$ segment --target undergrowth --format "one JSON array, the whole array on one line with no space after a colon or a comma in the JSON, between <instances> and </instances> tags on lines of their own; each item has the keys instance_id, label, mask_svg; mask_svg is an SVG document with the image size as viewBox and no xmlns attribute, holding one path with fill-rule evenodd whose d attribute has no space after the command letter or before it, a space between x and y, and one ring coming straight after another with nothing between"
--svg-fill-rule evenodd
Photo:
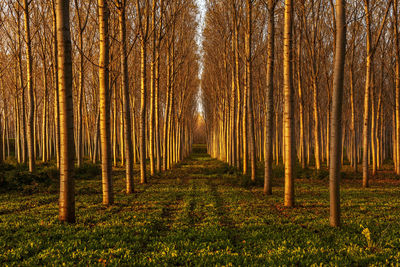
<instances>
[{"instance_id":1,"label":"undergrowth","mask_svg":"<svg viewBox=\"0 0 400 267\"><path fill-rule=\"evenodd\" d=\"M242 175L234 169L205 155L203 150L198 150L192 156L166 173L149 179L149 184L141 185L135 176L135 193L129 196L124 193L124 172L117 168L114 173L115 204L106 208L102 205L100 170L98 165L85 164L82 168L76 170L76 204L77 224L71 225L58 223L58 191L48 190L45 181L37 182L36 187L46 189L33 191L28 194L16 190L0 193L0 265L31 266L43 265L124 266L128 265L143 266L187 265L248 266L294 265L305 266L335 265L342 266L393 265L400 264L400 185L397 179L385 184L374 181L370 189L362 189L358 179L343 179L341 193L343 226L339 229L328 227L329 201L326 173L319 173L311 178L306 175L314 173L312 169L296 173L305 176L295 181L296 208L283 207L283 172L281 165L274 169L273 196L263 196L262 191L263 173L259 171L255 182L249 182L249 177ZM14 178L16 181L34 179L54 180L52 167L43 167L34 177ZM26 165L18 167L3 165L1 171L17 168L12 175L26 175Z\"/></svg>"}]
</instances>

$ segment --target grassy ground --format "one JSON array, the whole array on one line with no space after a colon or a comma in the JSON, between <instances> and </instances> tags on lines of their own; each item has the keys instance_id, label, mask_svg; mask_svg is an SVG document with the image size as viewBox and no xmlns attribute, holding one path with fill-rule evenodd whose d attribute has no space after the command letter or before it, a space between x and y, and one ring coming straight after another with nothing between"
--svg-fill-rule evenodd
<instances>
[{"instance_id":1,"label":"grassy ground","mask_svg":"<svg viewBox=\"0 0 400 267\"><path fill-rule=\"evenodd\" d=\"M159 177L151 179L149 185L138 185L134 195L124 195L123 170L116 170L115 186L116 204L110 207L102 207L101 182L95 171L76 181L77 224L73 225L60 224L57 219L58 205L58 193L54 186L45 186L43 190L27 188L9 193L0 193L0 265L199 265L321 265L383 265L400 263L400 182L395 180L375 181L371 189L361 189L359 180L345 180L342 184L342 212L344 224L339 230L328 227L328 199L327 180L305 179L296 180L296 208L288 209L283 207L283 184L280 177L276 179L273 197L264 197L260 187L249 184L223 163L211 159L198 149L195 154L172 170Z\"/></svg>"}]
</instances>

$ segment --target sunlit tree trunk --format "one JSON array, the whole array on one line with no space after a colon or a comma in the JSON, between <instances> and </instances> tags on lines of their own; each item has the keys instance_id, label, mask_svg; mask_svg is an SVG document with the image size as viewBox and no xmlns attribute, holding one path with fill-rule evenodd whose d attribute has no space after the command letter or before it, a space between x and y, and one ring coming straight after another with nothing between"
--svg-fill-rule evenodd
<instances>
[{"instance_id":1,"label":"sunlit tree trunk","mask_svg":"<svg viewBox=\"0 0 400 267\"><path fill-rule=\"evenodd\" d=\"M49 134L47 128L47 118L48 120L47 111L47 101L48 89L47 74L46 57L44 57L43 62L43 82L44 92L43 101L42 122L42 161L44 162L48 161L47 146L47 141L49 137Z\"/></svg>"},{"instance_id":2,"label":"sunlit tree trunk","mask_svg":"<svg viewBox=\"0 0 400 267\"><path fill-rule=\"evenodd\" d=\"M158 44L156 52L156 57L155 86L155 90L154 94L155 102L155 131L156 153L156 157L157 161L156 163L157 169L157 173L161 171L162 164L161 155L161 140L159 122L159 85L160 79L159 75L160 71L160 58L159 47L160 45ZM161 32L161 29L158 31Z\"/></svg>"},{"instance_id":3,"label":"sunlit tree trunk","mask_svg":"<svg viewBox=\"0 0 400 267\"><path fill-rule=\"evenodd\" d=\"M237 145L236 156L236 164L239 169L240 167L240 161L242 153L241 147L242 148L241 144L243 139L241 137L240 125L241 117L240 119L241 109L241 97L240 74L240 68L239 63L240 65L239 52L239 33L238 16L235 9L235 15L234 31L235 53L235 74L237 97L237 108L235 116L236 116L236 141Z\"/></svg>"},{"instance_id":4,"label":"sunlit tree trunk","mask_svg":"<svg viewBox=\"0 0 400 267\"><path fill-rule=\"evenodd\" d=\"M340 225L340 192L339 187L341 162L340 161L341 156L342 128L342 105L343 93L344 71L346 44L346 30L345 7L345 0L336 0L336 48L334 70L334 75L332 99L331 133L330 152L330 177L329 181L330 195L330 225L335 227Z\"/></svg>"},{"instance_id":5,"label":"sunlit tree trunk","mask_svg":"<svg viewBox=\"0 0 400 267\"><path fill-rule=\"evenodd\" d=\"M393 26L394 30L395 60L395 117L395 132L396 140L395 145L396 155L400 155L400 144L399 140L400 134L400 39L398 27L398 12L397 8L398 4L398 0L394 0L393 6L394 20ZM395 161L395 170L397 175L400 175L400 157L396 157L394 163Z\"/></svg>"},{"instance_id":6,"label":"sunlit tree trunk","mask_svg":"<svg viewBox=\"0 0 400 267\"><path fill-rule=\"evenodd\" d=\"M273 114L274 110L273 101L274 83L273 79L274 75L274 59L275 49L274 51L275 43L275 10L276 0L268 0L268 33L267 62L266 85L267 89L266 96L266 104L265 127L265 162L264 185L264 194L268 195L272 194L272 169L273 147Z\"/></svg>"},{"instance_id":7,"label":"sunlit tree trunk","mask_svg":"<svg viewBox=\"0 0 400 267\"><path fill-rule=\"evenodd\" d=\"M156 0L153 0L152 3L152 59L151 63L150 92L150 98L149 131L149 148L150 170L150 175L155 175L155 156L154 158L155 150L154 140L155 134L154 130L155 126L155 115L154 117L155 109L155 87L156 79L155 75L156 69L156 39L157 35L156 28L156 10L157 6L156 4Z\"/></svg>"},{"instance_id":8,"label":"sunlit tree trunk","mask_svg":"<svg viewBox=\"0 0 400 267\"><path fill-rule=\"evenodd\" d=\"M109 77L109 36L108 29L109 11L107 3L107 0L98 0L99 20L100 47L99 68L99 80L100 112L100 125L101 155L102 177L103 199L103 205L109 205L113 204L112 173L111 175L112 167L111 157L110 128L110 120Z\"/></svg>"},{"instance_id":9,"label":"sunlit tree trunk","mask_svg":"<svg viewBox=\"0 0 400 267\"><path fill-rule=\"evenodd\" d=\"M146 100L147 92L147 73L146 69L147 61L147 41L149 25L149 15L148 17L149 1L147 0L144 4L144 8L140 4L138 0L136 2L136 8L138 15L138 24L140 35L140 58L141 88L140 92L141 98L139 122L139 143L140 169L141 183L147 183L146 168L146 106L147 98ZM143 14L143 8L145 9ZM144 21L142 20L144 16Z\"/></svg>"},{"instance_id":10,"label":"sunlit tree trunk","mask_svg":"<svg viewBox=\"0 0 400 267\"><path fill-rule=\"evenodd\" d=\"M122 99L120 99L119 103L121 111L119 114L120 123L119 124L120 134L119 139L120 137L120 151L119 149L120 155L120 166L123 167L125 163L125 144L124 131L125 133L124 126L125 121L124 116L124 109L123 96L124 92L123 91L124 89L121 81L120 91L120 95ZM129 95L128 98L129 100Z\"/></svg>"},{"instance_id":11,"label":"sunlit tree trunk","mask_svg":"<svg viewBox=\"0 0 400 267\"><path fill-rule=\"evenodd\" d=\"M370 28L368 7L366 3L366 10L367 14L366 17L368 30L367 28L367 49L366 70L366 74L364 102L364 108L363 131L363 162L362 160L363 168L363 187L369 187L368 166L368 160L369 138L369 116L370 94L370 84L372 63L371 60L371 39Z\"/></svg>"},{"instance_id":12,"label":"sunlit tree trunk","mask_svg":"<svg viewBox=\"0 0 400 267\"><path fill-rule=\"evenodd\" d=\"M357 156L357 142L356 135L355 114L355 104L354 79L353 75L354 72L353 67L355 48L355 42L353 42L353 45L351 59L349 74L350 92L351 116L351 125L352 151L351 156L352 154L352 163L354 171L357 172L358 157Z\"/></svg>"},{"instance_id":13,"label":"sunlit tree trunk","mask_svg":"<svg viewBox=\"0 0 400 267\"><path fill-rule=\"evenodd\" d=\"M83 135L82 131L83 125L83 117L82 113L83 109L84 85L84 66L83 43L83 33L86 27L89 12L87 12L86 18L87 19L83 20L80 8L79 7L78 0L74 0L78 25L78 40L79 58L78 71L79 75L78 82L78 107L77 112L78 110L77 123L77 143L76 141L77 146L76 151L77 149L77 164L79 168L82 164L83 160Z\"/></svg>"},{"instance_id":14,"label":"sunlit tree trunk","mask_svg":"<svg viewBox=\"0 0 400 267\"><path fill-rule=\"evenodd\" d=\"M34 136L34 123L35 107L33 83L32 62L32 50L31 41L30 22L29 5L28 0L24 0L23 4L24 14L25 39L26 45L26 53L27 75L27 85L29 104L28 134L27 138L28 140L28 155L29 171L32 172L35 170L35 159Z\"/></svg>"},{"instance_id":15,"label":"sunlit tree trunk","mask_svg":"<svg viewBox=\"0 0 400 267\"><path fill-rule=\"evenodd\" d=\"M117 127L118 121L117 123L118 117L118 105L117 101L118 97L118 90L116 85L115 82L112 86L113 96L113 101L112 110L113 108L112 117L113 115L112 124L112 148L113 162L113 166L116 167L117 166L118 148L118 138Z\"/></svg>"},{"instance_id":16,"label":"sunlit tree trunk","mask_svg":"<svg viewBox=\"0 0 400 267\"><path fill-rule=\"evenodd\" d=\"M75 202L74 179L73 173L74 165L74 120L73 113L72 90L72 69L71 46L70 26L69 5L69 0L56 0L56 13L58 60L59 69L58 74L60 109L60 190L59 213L59 219L66 222L75 223Z\"/></svg>"},{"instance_id":17,"label":"sunlit tree trunk","mask_svg":"<svg viewBox=\"0 0 400 267\"><path fill-rule=\"evenodd\" d=\"M99 110L96 116L96 123L95 130L94 141L94 145L92 162L94 165L97 161L99 153L100 148L99 147L100 126L100 112Z\"/></svg>"},{"instance_id":18,"label":"sunlit tree trunk","mask_svg":"<svg viewBox=\"0 0 400 267\"><path fill-rule=\"evenodd\" d=\"M23 162L26 163L28 154L27 149L27 135L26 128L25 95L25 90L23 70L22 63L22 38L21 28L20 9L17 8L17 24L18 46L18 55L16 76L18 76L18 86L21 91L21 105L22 109L20 111L18 97L16 100L16 107L17 113L23 113L17 116L18 130L19 159L18 161L19 163ZM22 117L22 122L20 117L20 116Z\"/></svg>"},{"instance_id":19,"label":"sunlit tree trunk","mask_svg":"<svg viewBox=\"0 0 400 267\"><path fill-rule=\"evenodd\" d=\"M314 125L314 149L315 163L315 167L318 171L319 170L321 166L320 145L319 124L318 107L318 88L317 84L318 82L315 77L313 80L313 105Z\"/></svg>"},{"instance_id":20,"label":"sunlit tree trunk","mask_svg":"<svg viewBox=\"0 0 400 267\"><path fill-rule=\"evenodd\" d=\"M169 43L168 45L167 52L166 58L167 56L166 62L167 66L165 67L167 68L166 73L167 77L166 78L166 84L167 82L166 90L164 118L163 127L163 155L162 159L163 165L163 170L167 170L167 144L168 128L169 114L170 104L169 106L170 101L171 81L171 59L170 52L171 48Z\"/></svg>"},{"instance_id":21,"label":"sunlit tree trunk","mask_svg":"<svg viewBox=\"0 0 400 267\"><path fill-rule=\"evenodd\" d=\"M247 98L247 116L248 120L249 156L251 168L251 180L255 182L256 174L256 161L255 138L254 125L253 102L253 96L252 73L252 20L252 0L247 0L247 20L246 43L246 76Z\"/></svg>"},{"instance_id":22,"label":"sunlit tree trunk","mask_svg":"<svg viewBox=\"0 0 400 267\"><path fill-rule=\"evenodd\" d=\"M380 155L381 151L381 136L380 129L382 122L380 119L381 115L381 106L382 96L383 80L383 76L381 79L381 85L379 89L378 101L377 105L376 120L376 128L375 132L376 142L376 171L378 171L381 167L381 159ZM384 63L382 61L381 70L381 75L383 75L383 67Z\"/></svg>"},{"instance_id":23,"label":"sunlit tree trunk","mask_svg":"<svg viewBox=\"0 0 400 267\"><path fill-rule=\"evenodd\" d=\"M242 138L243 168L243 174L246 175L248 170L248 104L249 106L248 99L249 101L248 95L249 87L248 89L247 76L247 56L246 58L245 81L243 93L243 98L242 119ZM247 33L245 42L246 52L247 54Z\"/></svg>"},{"instance_id":24,"label":"sunlit tree trunk","mask_svg":"<svg viewBox=\"0 0 400 267\"><path fill-rule=\"evenodd\" d=\"M370 124L371 130L370 134L371 140L370 139L371 144L370 145L372 161L372 176L376 175L377 168L376 159L376 131L376 123L375 116L376 112L375 97L375 89L373 71L371 73L371 101L371 113Z\"/></svg>"},{"instance_id":25,"label":"sunlit tree trunk","mask_svg":"<svg viewBox=\"0 0 400 267\"><path fill-rule=\"evenodd\" d=\"M229 127L230 139L230 162L232 166L239 167L237 164L237 143L235 127L235 118L237 110L237 98L236 93L237 91L235 81L236 77L235 58L235 31L234 33L235 21L236 19L233 13L236 12L236 7L234 1L232 1L232 19L231 48L232 55L231 76L231 92L230 115Z\"/></svg>"},{"instance_id":26,"label":"sunlit tree trunk","mask_svg":"<svg viewBox=\"0 0 400 267\"><path fill-rule=\"evenodd\" d=\"M300 29L299 38L299 40L297 44L297 59L298 63L297 68L297 82L298 86L299 106L299 110L300 136L299 140L300 142L300 161L303 169L304 168L306 167L305 151L306 147L306 141L304 133L304 105L302 79L302 64L301 59L302 61L301 53L302 53L301 49L302 37L301 39L302 34Z\"/></svg>"},{"instance_id":27,"label":"sunlit tree trunk","mask_svg":"<svg viewBox=\"0 0 400 267\"><path fill-rule=\"evenodd\" d=\"M126 4L126 0L121 0L123 1L119 1L118 11L119 17L119 33L121 49L121 67L122 73L121 82L123 97L123 115L125 123L124 124L124 139L125 156L126 178L126 193L129 194L134 191L133 172L133 151L131 129L130 105L129 96L129 85L128 64L128 60L126 36L126 23L125 14Z\"/></svg>"},{"instance_id":28,"label":"sunlit tree trunk","mask_svg":"<svg viewBox=\"0 0 400 267\"><path fill-rule=\"evenodd\" d=\"M52 18L53 24L53 50L54 59L53 57L54 62L53 66L53 77L55 90L54 91L54 116L55 138L55 150L57 167L60 168L60 131L59 127L60 123L59 118L59 94L58 71L58 59L57 61L58 53L58 44L56 22L57 15L56 9L55 0L52 0L52 8L53 14Z\"/></svg>"},{"instance_id":29,"label":"sunlit tree trunk","mask_svg":"<svg viewBox=\"0 0 400 267\"><path fill-rule=\"evenodd\" d=\"M21 163L22 159L21 147L20 128L20 114L19 109L18 98L15 98L14 108L15 112L15 133L16 131L15 138L15 145L14 143L15 150L15 154L18 163Z\"/></svg>"},{"instance_id":30,"label":"sunlit tree trunk","mask_svg":"<svg viewBox=\"0 0 400 267\"><path fill-rule=\"evenodd\" d=\"M292 63L292 44L293 10L293 0L285 0L284 23L284 49L283 53L284 79L284 130L285 152L284 162L285 162L285 193L284 203L286 207L294 207L294 179L293 175L295 151L294 150L294 141L293 134L294 130L293 125L293 108L294 104L293 99L293 86Z\"/></svg>"}]
</instances>

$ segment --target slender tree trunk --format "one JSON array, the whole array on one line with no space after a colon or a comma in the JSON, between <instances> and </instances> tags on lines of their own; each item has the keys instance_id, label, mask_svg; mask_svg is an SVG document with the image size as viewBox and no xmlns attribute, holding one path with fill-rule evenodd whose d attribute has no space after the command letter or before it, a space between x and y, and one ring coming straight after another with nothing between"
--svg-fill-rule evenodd
<instances>
[{"instance_id":1,"label":"slender tree trunk","mask_svg":"<svg viewBox=\"0 0 400 267\"><path fill-rule=\"evenodd\" d=\"M123 167L125 163L125 144L124 131L125 133L124 127L125 123L124 116L124 109L123 96L124 92L123 91L124 89L121 81L120 91L120 95L122 99L120 99L119 103L121 111L119 115L120 123L119 122L120 136L119 134L120 142L120 166ZM128 98L129 100L129 95Z\"/></svg>"},{"instance_id":2,"label":"slender tree trunk","mask_svg":"<svg viewBox=\"0 0 400 267\"><path fill-rule=\"evenodd\" d=\"M113 114L112 125L112 146L113 162L113 166L116 167L117 166L118 148L118 139L117 126L118 114L117 116L118 110L118 103L117 105L118 92L116 84L114 84L113 86L112 84L113 98L113 103L112 110L113 108L112 116Z\"/></svg>"},{"instance_id":3,"label":"slender tree trunk","mask_svg":"<svg viewBox=\"0 0 400 267\"><path fill-rule=\"evenodd\" d=\"M305 142L306 141L304 133L304 103L303 94L302 81L302 77L301 70L302 72L301 63L302 58L301 55L301 47L302 39L301 37L302 35L300 31L299 36L300 34L299 39L297 46L297 57L298 61L297 72L298 93L299 97L299 110L300 132L300 161L303 169L304 168L306 167L305 151L306 147Z\"/></svg>"},{"instance_id":4,"label":"slender tree trunk","mask_svg":"<svg viewBox=\"0 0 400 267\"><path fill-rule=\"evenodd\" d=\"M155 175L155 161L154 156L155 152L154 139L155 134L154 132L155 122L155 118L154 114L155 110L155 86L156 80L155 82L156 60L156 38L157 34L156 29L156 0L152 0L152 52L151 71L150 84L151 82L150 89L150 112L149 117L150 115L149 121L150 119L149 126L149 148L150 170L150 175Z\"/></svg>"},{"instance_id":5,"label":"slender tree trunk","mask_svg":"<svg viewBox=\"0 0 400 267\"><path fill-rule=\"evenodd\" d=\"M167 170L167 140L168 130L167 132L168 126L167 126L169 119L169 114L170 104L169 106L170 101L171 81L171 67L170 47L168 47L167 56L167 78L166 76L167 82L166 100L165 105L164 119L163 128L163 155L162 159L163 163L163 170Z\"/></svg>"},{"instance_id":6,"label":"slender tree trunk","mask_svg":"<svg viewBox=\"0 0 400 267\"><path fill-rule=\"evenodd\" d=\"M83 135L82 131L83 125L83 113L82 115L83 108L84 86L84 66L83 43L83 33L85 26L85 22L82 21L81 14L78 4L77 0L75 0L75 5L78 23L78 34L79 32L78 41L79 39L78 46L79 51L80 49L79 56L79 60L78 71L79 75L78 88L78 107L77 122L78 120L77 129L77 143L76 141L77 147L77 164L79 168L82 164L83 160Z\"/></svg>"},{"instance_id":7,"label":"slender tree trunk","mask_svg":"<svg viewBox=\"0 0 400 267\"><path fill-rule=\"evenodd\" d=\"M73 114L72 91L72 69L71 46L70 26L69 5L69 0L56 0L56 14L58 58L58 64L59 68L58 75L60 103L60 190L59 213L59 219L66 222L75 223L75 203L74 180L73 172L74 166L74 121Z\"/></svg>"},{"instance_id":8,"label":"slender tree trunk","mask_svg":"<svg viewBox=\"0 0 400 267\"><path fill-rule=\"evenodd\" d=\"M109 205L113 204L112 171L110 134L110 103L109 94L110 96L109 87L109 38L108 29L109 11L107 3L107 0L98 0L99 18L100 46L99 69L100 103L100 118L101 152L102 179L103 195L103 205Z\"/></svg>"},{"instance_id":9,"label":"slender tree trunk","mask_svg":"<svg viewBox=\"0 0 400 267\"><path fill-rule=\"evenodd\" d=\"M121 80L123 92L123 114L125 123L124 128L124 140L126 172L126 193L129 194L134 191L133 172L133 151L131 131L130 103L129 100L129 85L128 64L128 60L126 36L126 21L125 16L126 0L122 0L118 8L119 20L119 31L121 46L121 65L122 75Z\"/></svg>"},{"instance_id":10,"label":"slender tree trunk","mask_svg":"<svg viewBox=\"0 0 400 267\"><path fill-rule=\"evenodd\" d=\"M18 98L15 98L15 130L16 132L14 148L15 146L15 154L18 163L21 163L22 159L21 154L21 147L20 128L20 113L19 109Z\"/></svg>"},{"instance_id":11,"label":"slender tree trunk","mask_svg":"<svg viewBox=\"0 0 400 267\"><path fill-rule=\"evenodd\" d=\"M161 159L161 146L160 148L161 140L160 134L159 119L159 73L160 67L159 50L159 46L157 47L156 56L156 69L155 76L156 76L155 80L156 80L154 96L155 98L155 133L156 151L156 155L157 163L156 161L157 167L157 172L161 171L162 160Z\"/></svg>"},{"instance_id":12,"label":"slender tree trunk","mask_svg":"<svg viewBox=\"0 0 400 267\"><path fill-rule=\"evenodd\" d=\"M243 174L246 175L248 170L248 103L248 99L249 101L248 94L247 71L247 57L246 59L246 67L245 74L246 78L244 86L243 99L242 121L242 133L243 163ZM245 45L246 47L247 48L247 40L244 42L246 43ZM246 36L246 40L247 38L247 34ZM246 50L246 54L247 53L247 49Z\"/></svg>"},{"instance_id":13,"label":"slender tree trunk","mask_svg":"<svg viewBox=\"0 0 400 267\"><path fill-rule=\"evenodd\" d=\"M364 5L366 14L367 36L367 48L366 71L365 91L364 98L364 108L363 131L363 187L369 187L368 160L369 138L369 115L370 93L371 86L370 84L372 67L372 63L371 34L370 18L369 7L369 2L370 1L366 0Z\"/></svg>"},{"instance_id":14,"label":"slender tree trunk","mask_svg":"<svg viewBox=\"0 0 400 267\"><path fill-rule=\"evenodd\" d=\"M394 37L395 51L395 90L395 131L396 141L395 143L396 155L400 155L400 125L400 42L399 37L400 39L398 28L398 11L397 9L398 1L394 0L393 8L394 16L393 14L394 20L393 26L394 30L395 39ZM396 157L395 162L395 170L397 175L400 175L400 157Z\"/></svg>"},{"instance_id":15,"label":"slender tree trunk","mask_svg":"<svg viewBox=\"0 0 400 267\"><path fill-rule=\"evenodd\" d=\"M351 113L351 125L352 145L352 162L354 171L357 172L358 157L357 156L357 142L356 135L355 114L355 98L354 93L355 95L354 88L353 67L354 51L355 47L353 44L352 57L352 62L350 65L349 75L350 77L350 93Z\"/></svg>"},{"instance_id":16,"label":"slender tree trunk","mask_svg":"<svg viewBox=\"0 0 400 267\"><path fill-rule=\"evenodd\" d=\"M58 53L58 47L57 43L58 43L57 31L56 22L57 16L56 7L54 3L55 0L52 0L53 4L52 6L53 10L53 50L54 56L53 61L54 59L53 70L53 79L55 88L54 93L54 115L55 137L55 144L57 168L61 167L60 166L60 130L59 107L59 94L58 71L58 59L57 61ZM69 2L68 5L69 8Z\"/></svg>"},{"instance_id":17,"label":"slender tree trunk","mask_svg":"<svg viewBox=\"0 0 400 267\"><path fill-rule=\"evenodd\" d=\"M147 183L146 170L146 101L147 89L146 80L147 76L146 69L146 64L147 52L146 43L142 39L141 46L141 96L140 117L140 121L139 126L140 124L140 163L141 183Z\"/></svg>"},{"instance_id":18,"label":"slender tree trunk","mask_svg":"<svg viewBox=\"0 0 400 267\"><path fill-rule=\"evenodd\" d=\"M343 93L344 71L346 44L346 30L345 7L345 0L336 0L336 46L333 87L332 100L331 132L330 155L330 180L329 184L330 192L330 225L336 227L340 225L340 188L339 190L340 182L340 170L341 166L340 161L342 150L341 152L342 130L342 105Z\"/></svg>"},{"instance_id":19,"label":"slender tree trunk","mask_svg":"<svg viewBox=\"0 0 400 267\"><path fill-rule=\"evenodd\" d=\"M237 153L237 147L235 127L235 120L237 103L236 88L235 80L236 76L235 61L235 34L233 29L232 32L232 40L231 45L232 57L231 76L232 74L231 81L231 92L230 115L230 126L229 130L230 136L230 161L233 166L238 167L236 159ZM235 17L236 16L232 15L232 27L235 27ZM232 12L235 12L236 7L234 2L232 0Z\"/></svg>"},{"instance_id":20,"label":"slender tree trunk","mask_svg":"<svg viewBox=\"0 0 400 267\"><path fill-rule=\"evenodd\" d=\"M376 158L376 123L375 116L376 112L375 99L375 88L374 83L373 72L371 72L371 91L371 119L370 117L371 124L371 131L370 136L371 134L371 141L370 139L371 144L371 148L372 166L372 175L375 176L376 174L377 169Z\"/></svg>"},{"instance_id":21,"label":"slender tree trunk","mask_svg":"<svg viewBox=\"0 0 400 267\"><path fill-rule=\"evenodd\" d=\"M28 143L29 165L29 171L32 172L35 170L35 160L34 137L34 123L35 107L33 83L32 62L32 50L31 43L30 22L29 7L28 0L24 0L24 22L25 30L26 52L27 76L27 85L29 104L29 109L28 132Z\"/></svg>"},{"instance_id":22,"label":"slender tree trunk","mask_svg":"<svg viewBox=\"0 0 400 267\"><path fill-rule=\"evenodd\" d=\"M26 130L25 99L25 89L23 76L22 57L22 36L20 22L21 24L20 17L19 11L17 15L17 20L18 46L18 85L21 90L21 103L22 111L19 110L19 102L17 97L17 106L16 108L18 113L21 112L22 118L22 122L19 115L18 118L18 131L19 153L19 158L18 162L20 163L22 162L26 163L28 154L27 149L27 134ZM21 156L22 153L22 158Z\"/></svg>"},{"instance_id":23,"label":"slender tree trunk","mask_svg":"<svg viewBox=\"0 0 400 267\"><path fill-rule=\"evenodd\" d=\"M256 162L255 139L254 124L253 103L252 99L253 95L252 74L252 22L252 0L247 0L247 21L246 44L246 72L247 94L247 112L248 122L249 130L248 128L249 146L249 156L251 168L251 180L255 182L256 176Z\"/></svg>"},{"instance_id":24,"label":"slender tree trunk","mask_svg":"<svg viewBox=\"0 0 400 267\"><path fill-rule=\"evenodd\" d=\"M316 169L319 170L321 166L320 145L319 123L318 110L318 89L316 77L314 74L315 78L313 80L313 105L314 125L314 142L315 140L314 146L315 166Z\"/></svg>"},{"instance_id":25,"label":"slender tree trunk","mask_svg":"<svg viewBox=\"0 0 400 267\"><path fill-rule=\"evenodd\" d=\"M271 195L272 193L272 169L273 147L273 114L274 110L273 101L274 83L273 79L274 75L274 61L275 33L275 10L276 0L269 0L268 3L268 48L267 52L268 56L267 60L266 87L267 85L266 100L265 133L265 162L264 185L264 194Z\"/></svg>"},{"instance_id":26,"label":"slender tree trunk","mask_svg":"<svg viewBox=\"0 0 400 267\"><path fill-rule=\"evenodd\" d=\"M294 149L293 134L294 130L293 123L293 105L294 107L293 97L292 52L292 44L293 10L293 0L285 0L284 25L284 56L283 60L284 72L284 128L285 154L285 200L284 202L286 207L294 207L294 179L293 175L295 150Z\"/></svg>"},{"instance_id":27,"label":"slender tree trunk","mask_svg":"<svg viewBox=\"0 0 400 267\"><path fill-rule=\"evenodd\" d=\"M236 121L236 139L237 147L236 164L239 169L240 167L240 161L242 153L243 143L241 147L241 141L243 140L241 137L240 120L241 120L240 116L241 112L241 102L242 104L241 97L240 75L240 69L239 48L239 38L238 19L236 14L235 16L234 30L235 50L235 58L236 80L237 100Z\"/></svg>"},{"instance_id":28,"label":"slender tree trunk","mask_svg":"<svg viewBox=\"0 0 400 267\"><path fill-rule=\"evenodd\" d=\"M47 96L48 94L47 81L46 60L44 57L43 64L43 82L44 90L42 118L42 161L45 162L48 160L47 150L47 146L46 146L49 135L47 129Z\"/></svg>"}]
</instances>

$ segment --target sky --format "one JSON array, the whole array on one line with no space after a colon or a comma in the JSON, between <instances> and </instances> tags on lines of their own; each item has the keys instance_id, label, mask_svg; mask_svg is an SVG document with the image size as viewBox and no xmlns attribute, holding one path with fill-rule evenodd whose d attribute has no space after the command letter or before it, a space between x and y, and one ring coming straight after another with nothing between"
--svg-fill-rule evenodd
<instances>
[{"instance_id":1,"label":"sky","mask_svg":"<svg viewBox=\"0 0 400 267\"><path fill-rule=\"evenodd\" d=\"M204 23L206 11L206 0L196 0L196 3L199 8L199 16L198 18L199 22L199 26L197 34L198 34L197 41L199 49L199 55L201 55L202 45L202 32L204 27ZM201 99L202 90L201 89L201 83L200 86L198 94L198 106L197 108L199 113L203 114L203 110L204 111ZM199 73L199 77L200 79L202 74L203 68L203 64L201 59L199 63L200 65Z\"/></svg>"}]
</instances>

